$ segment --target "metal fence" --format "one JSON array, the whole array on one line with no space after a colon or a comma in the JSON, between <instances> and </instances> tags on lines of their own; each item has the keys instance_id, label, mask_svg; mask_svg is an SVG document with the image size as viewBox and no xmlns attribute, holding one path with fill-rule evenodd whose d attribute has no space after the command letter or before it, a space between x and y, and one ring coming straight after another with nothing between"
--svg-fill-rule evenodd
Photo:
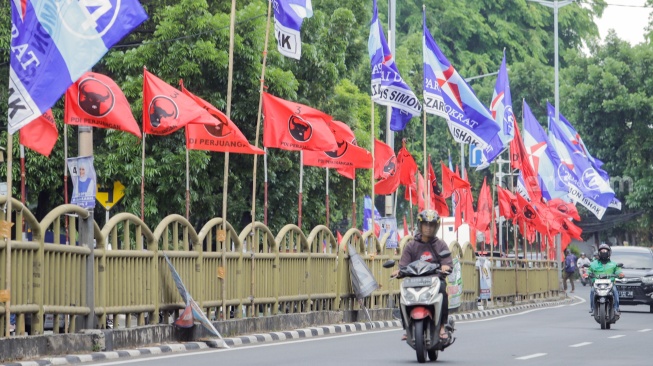
<instances>
[{"instance_id":1,"label":"metal fence","mask_svg":"<svg viewBox=\"0 0 653 366\"><path fill-rule=\"evenodd\" d=\"M398 302L399 281L389 279L392 269L383 268L382 263L389 259L399 259L403 247L412 237L403 237L397 250L385 248L387 235L381 238L354 228L346 231L340 244L326 226L317 226L307 235L295 225L286 225L276 236L260 221L247 226L239 234L228 222L224 231L222 218L211 219L199 232L181 215L169 215L152 230L137 217L128 213L120 213L111 218L101 230L94 222L93 308L99 329L105 327L109 318L124 317L126 327L164 322L177 317L185 306L176 288L164 256L168 257L181 277L188 291L212 320L246 317L257 317L297 312L357 310L362 305L371 308L386 308ZM12 208L15 214L15 240L11 240L11 313L16 315L16 334L42 334L50 325L54 332L72 332L80 327L77 315L87 316L91 310L87 302L87 260L92 252L88 247L77 245L80 220L88 217L88 211L73 205L63 205L54 209L40 222L18 201L12 198ZM501 301L517 301L524 298L555 296L559 288L554 262L500 260L493 265L492 296ZM462 304L467 308L474 307L479 295L479 277L474 251L470 243L450 243L452 254L460 259L463 281ZM380 287L361 303L354 297L349 274L348 245L352 245L368 265ZM7 246L4 240L0 240L0 287L5 283ZM5 335L6 318L4 306L0 306L0 335ZM52 243L45 241L46 234L53 237ZM0 196L0 205L6 202L6 196Z\"/></svg>"}]
</instances>

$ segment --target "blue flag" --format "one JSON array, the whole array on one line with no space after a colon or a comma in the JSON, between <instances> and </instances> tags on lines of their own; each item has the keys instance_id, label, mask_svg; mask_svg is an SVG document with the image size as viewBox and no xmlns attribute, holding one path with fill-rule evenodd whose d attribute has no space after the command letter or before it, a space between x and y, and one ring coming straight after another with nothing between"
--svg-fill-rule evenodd
<instances>
[{"instance_id":1,"label":"blue flag","mask_svg":"<svg viewBox=\"0 0 653 366\"><path fill-rule=\"evenodd\" d=\"M364 198L363 224L362 226L364 232L374 229L374 221L380 219L381 215L373 204L371 197L366 195ZM372 218L372 206L374 211L374 220Z\"/></svg>"},{"instance_id":2,"label":"blue flag","mask_svg":"<svg viewBox=\"0 0 653 366\"><path fill-rule=\"evenodd\" d=\"M299 60L301 56L301 44L300 29L304 19L312 17L313 13L311 0L271 0L274 8L275 30L275 35L277 40L278 50L282 55Z\"/></svg>"},{"instance_id":3,"label":"blue flag","mask_svg":"<svg viewBox=\"0 0 653 366\"><path fill-rule=\"evenodd\" d=\"M483 150L483 154L484 164L479 169L486 167L503 152L507 148L514 137L513 122L515 118L512 107L512 102L508 75L506 66L505 49L502 61L498 74L490 107L490 111L495 121L500 128L499 133L490 142L490 147Z\"/></svg>"},{"instance_id":4,"label":"blue flag","mask_svg":"<svg viewBox=\"0 0 653 366\"><path fill-rule=\"evenodd\" d=\"M563 198L567 197L568 191L567 185L561 181L558 172L558 167L561 162L560 158L553 147L550 143L545 131L536 119L527 103L523 101L523 123L524 129L523 138L525 147L531 163L538 178L543 197L548 201L554 198ZM521 174L519 184L524 187L523 191L526 191Z\"/></svg>"},{"instance_id":5,"label":"blue flag","mask_svg":"<svg viewBox=\"0 0 653 366\"><path fill-rule=\"evenodd\" d=\"M471 88L444 56L431 35L425 23L424 24L424 88L425 96L441 95L445 104L437 109L437 113L430 108L431 112L440 115L445 111L447 116L450 131L456 142L463 143L472 143L483 149L488 149L492 140L498 133L500 129L487 108L480 102ZM431 104L432 100L426 99L427 104Z\"/></svg>"},{"instance_id":6,"label":"blue flag","mask_svg":"<svg viewBox=\"0 0 653 366\"><path fill-rule=\"evenodd\" d=\"M111 47L145 20L147 15L137 0L105 0L99 7L96 3L87 4L81 1L41 0L11 0L12 20L8 116L9 120L9 133L13 134L52 107L68 88L86 72L92 68Z\"/></svg>"},{"instance_id":7,"label":"blue flag","mask_svg":"<svg viewBox=\"0 0 653 366\"><path fill-rule=\"evenodd\" d=\"M399 73L386 41L383 30L378 18L378 12L376 0L374 0L373 7L373 15L370 28L370 34L368 42L368 51L371 62L372 73L371 78L372 100L381 105L393 107L390 128L394 131L403 131L411 117L421 114L422 107L418 99L410 88L403 80Z\"/></svg>"},{"instance_id":8,"label":"blue flag","mask_svg":"<svg viewBox=\"0 0 653 366\"><path fill-rule=\"evenodd\" d=\"M614 193L610 186L608 181L604 179L592 165L583 151L582 147L568 138L566 132L556 123L554 118L551 118L555 112L552 105L548 104L549 124L549 136L550 140L554 145L561 160L559 167L559 174L562 178L561 181L567 184L569 191L569 195L572 200L580 203L593 213L598 219L602 218L607 208L614 198Z\"/></svg>"}]
</instances>

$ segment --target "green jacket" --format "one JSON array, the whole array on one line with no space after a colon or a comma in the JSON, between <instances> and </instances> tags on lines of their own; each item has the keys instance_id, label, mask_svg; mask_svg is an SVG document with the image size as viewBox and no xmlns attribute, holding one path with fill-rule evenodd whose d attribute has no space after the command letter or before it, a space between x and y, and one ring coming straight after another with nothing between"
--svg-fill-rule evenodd
<instances>
[{"instance_id":1,"label":"green jacket","mask_svg":"<svg viewBox=\"0 0 653 366\"><path fill-rule=\"evenodd\" d=\"M622 272L620 267L617 267L617 263L612 261L608 261L608 262L604 264L597 260L592 261L588 270L588 274L593 275L597 277L602 274L608 274L606 275L613 274L618 275ZM614 277L611 281L614 282ZM592 279L592 283L594 282Z\"/></svg>"}]
</instances>

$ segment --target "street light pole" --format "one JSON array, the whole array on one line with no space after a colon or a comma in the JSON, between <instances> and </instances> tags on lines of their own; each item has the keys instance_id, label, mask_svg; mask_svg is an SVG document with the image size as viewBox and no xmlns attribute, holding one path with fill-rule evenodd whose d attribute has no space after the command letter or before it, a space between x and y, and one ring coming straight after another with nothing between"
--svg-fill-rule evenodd
<instances>
[{"instance_id":1,"label":"street light pole","mask_svg":"<svg viewBox=\"0 0 653 366\"><path fill-rule=\"evenodd\" d=\"M558 12L560 8L573 3L575 1L569 0L560 1L556 0L551 1L539 0L527 0L552 8L554 12L554 82L555 86L554 90L555 96L554 95L555 111L555 120L556 124L559 124L559 71L558 40ZM560 283L562 280L562 275L560 263L562 259L561 246L560 240L556 240L556 254L558 262L558 278Z\"/></svg>"}]
</instances>

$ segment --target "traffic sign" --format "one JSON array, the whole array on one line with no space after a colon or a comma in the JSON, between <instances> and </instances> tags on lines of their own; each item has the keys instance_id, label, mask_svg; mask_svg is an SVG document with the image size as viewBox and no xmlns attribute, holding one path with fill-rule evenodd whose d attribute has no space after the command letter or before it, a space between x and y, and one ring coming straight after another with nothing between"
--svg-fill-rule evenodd
<instances>
[{"instance_id":1,"label":"traffic sign","mask_svg":"<svg viewBox=\"0 0 653 366\"><path fill-rule=\"evenodd\" d=\"M99 203L108 211L124 197L124 186L119 181L115 181L112 188L103 188L98 185L97 188L96 198Z\"/></svg>"},{"instance_id":2,"label":"traffic sign","mask_svg":"<svg viewBox=\"0 0 653 366\"><path fill-rule=\"evenodd\" d=\"M477 146L473 144L469 144L469 166L472 167L477 167L482 165L483 163L483 158L482 149L478 148Z\"/></svg>"}]
</instances>

